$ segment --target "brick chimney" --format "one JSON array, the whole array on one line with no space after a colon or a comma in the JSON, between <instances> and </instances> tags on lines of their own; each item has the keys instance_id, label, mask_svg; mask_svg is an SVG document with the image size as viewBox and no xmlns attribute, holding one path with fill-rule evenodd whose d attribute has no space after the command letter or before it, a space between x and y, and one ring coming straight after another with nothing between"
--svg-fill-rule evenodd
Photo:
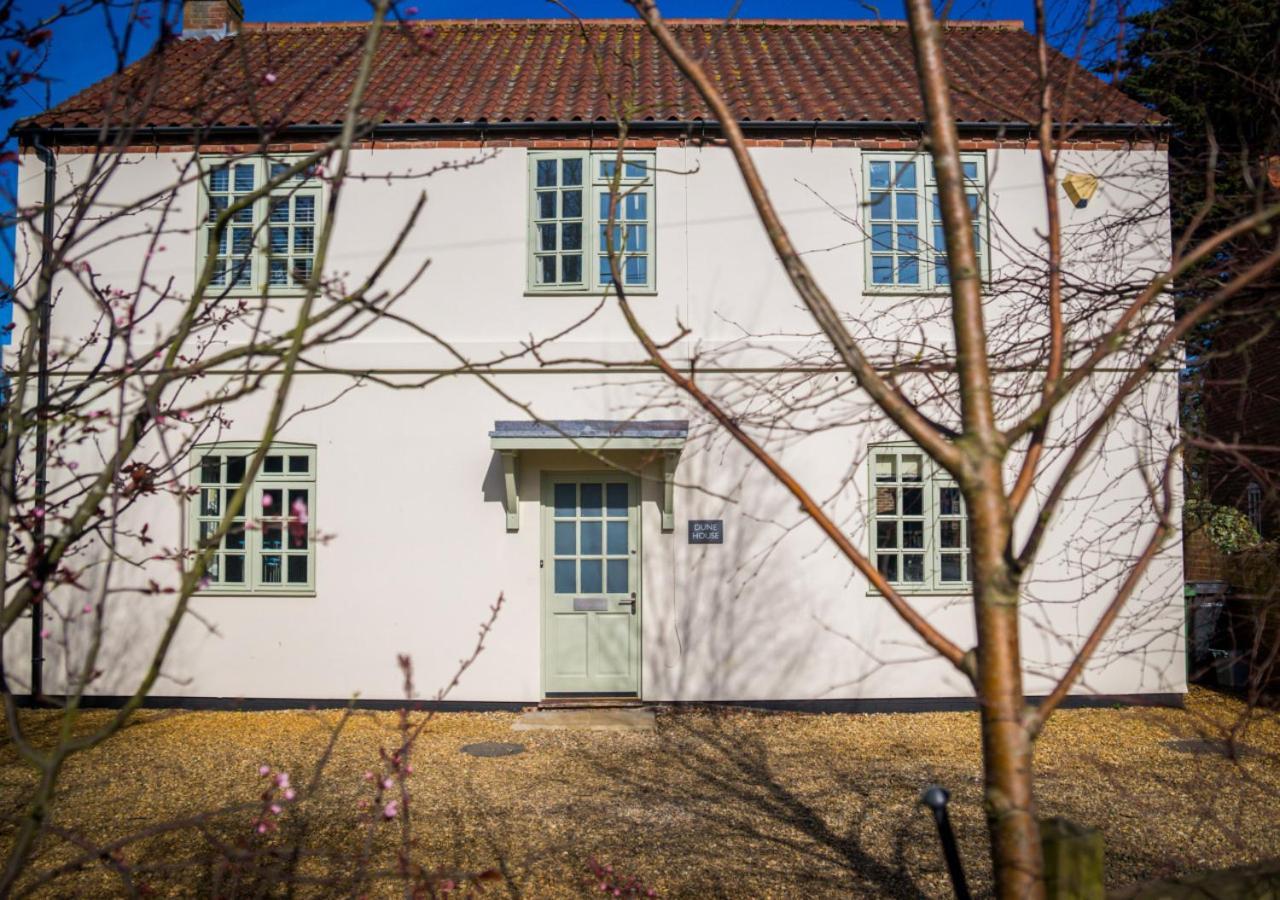
<instances>
[{"instance_id":1,"label":"brick chimney","mask_svg":"<svg viewBox=\"0 0 1280 900\"><path fill-rule=\"evenodd\" d=\"M244 19L244 10L242 0L183 0L182 37L187 38L197 38L210 37L217 39L239 32Z\"/></svg>"}]
</instances>

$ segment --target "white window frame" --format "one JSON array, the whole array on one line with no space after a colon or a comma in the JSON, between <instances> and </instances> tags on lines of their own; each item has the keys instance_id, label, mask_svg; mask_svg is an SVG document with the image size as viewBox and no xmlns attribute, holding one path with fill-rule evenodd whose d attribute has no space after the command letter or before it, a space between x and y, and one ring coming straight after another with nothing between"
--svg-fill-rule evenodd
<instances>
[{"instance_id":1,"label":"white window frame","mask_svg":"<svg viewBox=\"0 0 1280 900\"><path fill-rule=\"evenodd\" d=\"M261 467L247 495L239 518L249 523L244 530L244 548L237 547L230 528L210 565L216 569L201 590L203 594L236 595L313 596L316 588L317 451L315 445L275 442L269 446ZM259 443L250 442L222 442L198 445L192 450L191 485L186 546L189 552L199 551L202 531L201 522L218 522L236 485L229 481L227 457L248 457L258 450ZM273 509L262 507L264 492L279 490L284 511L290 511L290 490L306 489L308 501L305 523L272 515ZM244 581L226 582L226 557L228 553L244 557ZM266 556L280 556L281 582L269 582L264 579L262 561ZM289 581L289 557L306 557L306 581ZM267 529L263 526L276 518L280 519L280 548L266 547ZM205 480L203 463L207 457L218 457L220 478L216 484ZM205 504L205 491L220 491L217 514L209 513ZM305 548L290 547L291 527L305 538ZM280 471L266 471L273 457L281 458ZM297 471L294 459L306 458L306 472Z\"/></svg>"},{"instance_id":2,"label":"white window frame","mask_svg":"<svg viewBox=\"0 0 1280 900\"><path fill-rule=\"evenodd\" d=\"M937 190L932 157L926 153L873 152L863 154L864 214L864 263L866 292L874 294L920 294L948 291L950 286L945 277L945 250L940 241L942 223L936 205ZM961 158L971 210L975 212L974 223L980 274L984 282L990 281L990 256L987 165L986 153L962 153ZM917 283L896 283L897 275L905 269L894 262L895 283L875 283L877 258L910 259L912 252L899 250L899 226L911 226L912 220L897 219L899 194L914 195L917 212L914 222L918 232L916 253L919 279ZM885 193L891 193L892 219L875 219L877 201ZM902 166L911 166L915 176L914 186L904 187L898 173ZM873 165L889 165L889 188L885 190L883 178L873 179ZM886 245L886 235L879 229L887 225L893 228L891 247ZM939 268L943 269L943 277L939 277Z\"/></svg>"},{"instance_id":3,"label":"white window frame","mask_svg":"<svg viewBox=\"0 0 1280 900\"><path fill-rule=\"evenodd\" d=\"M209 296L302 296L305 292L305 281L290 277L291 262L296 259L309 259L314 266L316 248L325 213L326 187L320 178L300 172L234 215L227 224L220 245L226 250L218 255L228 268L221 284L213 277L205 291ZM232 202L237 197L263 188L273 173L296 164L303 156L270 154L247 156L200 156L200 168L197 237L196 278L203 272L214 229L213 207L216 198ZM281 277L280 259L272 260L272 238L281 229L288 229L283 281ZM249 275L246 284L234 283L230 268L239 258L248 263ZM308 198L313 210L313 219L310 223L295 219L300 201L294 198ZM311 234L311 253L297 252L294 243L309 227ZM237 229L249 229L247 254L237 256ZM214 172L223 169L228 170L225 191L215 191ZM252 172L253 186L237 189L237 176L241 171ZM272 222L269 218L284 204L289 212L289 220Z\"/></svg>"},{"instance_id":4,"label":"white window frame","mask_svg":"<svg viewBox=\"0 0 1280 900\"><path fill-rule=\"evenodd\" d=\"M912 442L890 442L870 445L868 459L868 549L870 563L883 573L880 555L897 557L896 577L886 579L901 593L969 594L972 590L971 541L966 504L954 479L922 450ZM903 488L916 486L922 490L920 515L904 515ZM961 580L943 581L941 558L943 553L959 556ZM903 555L917 555L922 558L923 576L921 581L906 581ZM921 523L922 547L905 547L903 522ZM943 522L957 522L960 548L942 547ZM880 488L896 489L895 511L892 515L882 511ZM903 458L918 459L920 482L904 480ZM880 525L894 523L896 547L880 547ZM880 481L879 457L891 457L894 461L895 480ZM958 495L959 513L945 512L945 499L954 502ZM948 491L948 498L943 497L943 490Z\"/></svg>"},{"instance_id":5,"label":"white window frame","mask_svg":"<svg viewBox=\"0 0 1280 900\"><path fill-rule=\"evenodd\" d=\"M604 151L528 151L527 227L527 294L596 294L611 288L607 274L602 275L602 262L608 266L603 242L608 216L607 204L612 184L611 172L618 158L616 149ZM654 294L656 282L656 154L651 151L628 151L623 153L623 170L617 184L619 203L614 215L617 234L615 250L620 252L625 288L629 294ZM541 193L556 192L556 213L562 213L563 191L560 161L581 160L582 238L579 252L561 250L564 224L575 225L578 220L560 215L550 218L542 216ZM581 280L577 282L543 280L543 258L555 257L556 278L563 276L563 258L567 255L581 257ZM539 162L556 161L556 185L539 184ZM643 248L629 253L624 249L629 236L628 221L644 228L633 233L644 238ZM631 258L643 259L643 278L626 281ZM555 225L556 248L543 244L543 227ZM631 204L643 204L643 214L627 220Z\"/></svg>"}]
</instances>

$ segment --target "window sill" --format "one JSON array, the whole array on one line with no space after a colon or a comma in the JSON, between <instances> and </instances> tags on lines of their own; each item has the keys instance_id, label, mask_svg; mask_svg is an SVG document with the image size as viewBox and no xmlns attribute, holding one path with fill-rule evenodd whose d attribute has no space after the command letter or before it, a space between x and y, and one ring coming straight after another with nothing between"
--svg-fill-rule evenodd
<instances>
[{"instance_id":1,"label":"window sill","mask_svg":"<svg viewBox=\"0 0 1280 900\"><path fill-rule=\"evenodd\" d=\"M196 592L194 596L199 597L219 598L240 597L265 598L275 597L298 598L313 598L317 596L315 589L305 590L288 590L268 591L262 590L256 591L249 589L238 590L228 589L203 589Z\"/></svg>"},{"instance_id":2,"label":"window sill","mask_svg":"<svg viewBox=\"0 0 1280 900\"><path fill-rule=\"evenodd\" d=\"M288 299L305 297L307 293L305 287L291 288L286 289L280 288L270 290L254 289L244 289L228 290L220 286L208 285L205 290L205 297L214 296L218 297L254 299Z\"/></svg>"},{"instance_id":3,"label":"window sill","mask_svg":"<svg viewBox=\"0 0 1280 900\"><path fill-rule=\"evenodd\" d=\"M868 296L944 296L950 293L950 284L933 287L886 287L882 286L866 287L863 293ZM982 284L982 290L989 291L991 283L984 280Z\"/></svg>"},{"instance_id":4,"label":"window sill","mask_svg":"<svg viewBox=\"0 0 1280 900\"><path fill-rule=\"evenodd\" d=\"M894 585L895 589L900 596L926 596L968 598L972 598L972 587L942 588L933 588L925 587L919 588ZM874 587L868 587L866 596L884 597L885 595Z\"/></svg>"},{"instance_id":5,"label":"window sill","mask_svg":"<svg viewBox=\"0 0 1280 900\"><path fill-rule=\"evenodd\" d=\"M604 289L589 290L524 290L523 297L546 297L557 298L578 297L599 298L607 295ZM626 291L628 297L644 296L648 297L657 295L657 290L652 288L638 289L633 288ZM613 292L609 291L607 296L613 296Z\"/></svg>"},{"instance_id":6,"label":"window sill","mask_svg":"<svg viewBox=\"0 0 1280 900\"><path fill-rule=\"evenodd\" d=\"M944 294L949 292L949 286L925 287L885 286L865 286L864 294L873 295L901 296L905 295L928 296Z\"/></svg>"}]
</instances>

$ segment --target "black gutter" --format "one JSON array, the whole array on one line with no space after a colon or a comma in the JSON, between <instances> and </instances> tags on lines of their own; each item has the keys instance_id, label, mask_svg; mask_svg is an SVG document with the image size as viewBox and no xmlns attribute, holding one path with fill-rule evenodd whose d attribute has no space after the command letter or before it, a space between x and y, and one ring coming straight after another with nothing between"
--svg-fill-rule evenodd
<instances>
[{"instance_id":1,"label":"black gutter","mask_svg":"<svg viewBox=\"0 0 1280 900\"><path fill-rule=\"evenodd\" d=\"M35 592L32 604L31 664L31 696L38 699L43 693L43 591L46 578L44 559L45 545L45 520L44 509L47 490L47 470L48 440L47 408L49 389L49 350L51 319L51 294L56 175L56 158L52 150L42 143L38 134L30 142L44 167L44 201L41 243L41 267L37 300L38 324L38 361L36 425L35 484L34 508L36 512L32 533L34 565L29 576L42 584Z\"/></svg>"},{"instance_id":2,"label":"black gutter","mask_svg":"<svg viewBox=\"0 0 1280 900\"><path fill-rule=\"evenodd\" d=\"M460 122L406 122L377 124L361 132L360 139L411 139L417 137L465 136L472 139L516 135L562 134L609 136L618 132L617 122L603 120L499 121L480 120ZM330 137L341 133L341 123L303 123L272 129L253 125L179 126L142 126L124 131L118 129L105 132L109 142L127 134L131 143L192 142L286 140L292 137ZM924 135L925 123L911 120L855 121L808 120L764 121L747 120L737 123L746 136L784 134L805 137L853 136L891 132ZM628 134L653 135L720 136L720 124L712 120L638 120L627 123ZM24 142L46 138L80 144L96 144L105 136L101 126L42 127L21 123L13 130ZM1168 123L1059 123L1058 128L1074 129L1074 136L1135 136L1169 132ZM986 136L1015 139L1035 137L1038 126L1032 123L970 122L957 122L962 136Z\"/></svg>"}]
</instances>

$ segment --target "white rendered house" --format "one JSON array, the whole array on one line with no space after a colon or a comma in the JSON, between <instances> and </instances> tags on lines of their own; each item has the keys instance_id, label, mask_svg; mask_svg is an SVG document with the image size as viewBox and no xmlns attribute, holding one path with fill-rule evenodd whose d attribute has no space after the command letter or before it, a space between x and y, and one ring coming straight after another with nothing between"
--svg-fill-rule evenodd
<instances>
[{"instance_id":1,"label":"white rendered house","mask_svg":"<svg viewBox=\"0 0 1280 900\"><path fill-rule=\"evenodd\" d=\"M963 702L972 689L946 661L934 657L797 510L786 491L653 370L609 296L610 274L602 244L614 184L621 279L648 329L661 338L689 329L668 351L705 389L730 400L932 622L964 646L972 643L965 508L958 492L927 458L847 392L780 268L715 124L637 23L586 23L600 59L639 61L597 69L575 22L416 23L389 31L369 92L381 122L358 138L325 269L355 283L380 262L426 185L429 199L386 274L409 286L397 309L415 328L386 320L309 358L289 392L289 417L248 494L249 527L224 536L152 694L170 702L393 701L401 692L395 654L411 654L422 694L447 681L499 594L505 599L484 650L449 699L474 706L594 695L661 701L800 701L839 706ZM189 293L208 259L213 295L287 314L312 268L332 186L322 171L304 170L233 219L215 247L210 220L338 133L363 24L242 24L237 1L187 4L205 18L155 60L135 64L158 89L122 144L103 204L132 203L167 184L173 192L109 226L91 266L102 283L130 283L146 260L148 285ZM891 354L905 342L945 346L948 326L922 311L946 294L947 272L937 253L932 184L904 25L846 22L675 24L682 39L704 46L742 120L756 160L794 240L859 337ZM1025 638L1030 693L1043 692L1102 608L1147 493L1134 450L1177 422L1177 373L1160 373L1148 384L1135 423L1116 425L1089 470L1092 487L1054 521L1048 549L1029 577ZM970 23L948 29L962 139L983 264L993 284L1030 263L1046 215L1027 104L1033 104L1033 38L1010 23ZM1064 227L1079 237L1067 265L1100 281L1128 282L1168 260L1165 152L1144 123L1147 111L1078 70L1063 169L1093 174L1101 186L1086 207L1064 206ZM1162 551L1078 690L1082 696L1172 698L1186 691L1180 544ZM260 436L271 397L255 393L230 405L226 421L191 449L186 508L157 513L148 534L160 547L193 548L220 517ZM50 148L59 195L88 177L110 109L110 80L25 124L21 205L39 205L45 184L34 144ZM168 609L162 596L121 598L105 623L105 644L115 656L88 692L109 699L132 691L140 663L129 651L156 641ZM59 276L51 320L55 353L94 328L98 313L78 281ZM58 693L67 647L56 622L43 650L44 691ZM1099 255L1088 237L1124 218L1136 219L1120 254ZM5 640L6 671L29 679L30 637L17 628ZM633 100L622 153L609 95ZM118 576L173 584L172 565ZM19 270L38 265L36 244L19 244ZM1021 294L993 292L992 308L1016 308ZM227 329L217 346L246 340L244 329ZM198 178L177 175L199 156Z\"/></svg>"}]
</instances>

